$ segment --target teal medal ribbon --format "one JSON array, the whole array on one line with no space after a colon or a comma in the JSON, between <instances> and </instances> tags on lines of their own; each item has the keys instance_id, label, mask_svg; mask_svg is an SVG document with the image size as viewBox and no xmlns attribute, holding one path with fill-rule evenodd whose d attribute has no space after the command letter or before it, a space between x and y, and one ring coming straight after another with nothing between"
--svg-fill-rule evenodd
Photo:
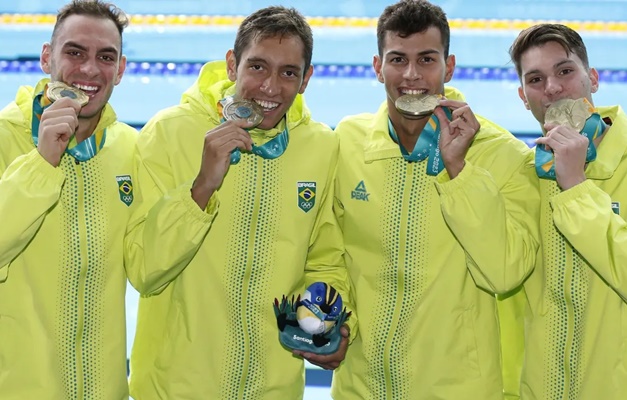
<instances>
[{"instance_id":1,"label":"teal medal ribbon","mask_svg":"<svg viewBox=\"0 0 627 400\"><path fill-rule=\"evenodd\" d=\"M106 137L106 129L93 134L85 140L72 147L68 147L65 152L73 157L80 162L84 162L93 158L104 145ZM44 110L48 107L50 103L43 105L42 103L47 101L42 92L35 97L33 103L33 114L31 127L32 131L32 138L35 146L38 146L38 132L40 124L40 120Z\"/></svg>"},{"instance_id":2,"label":"teal medal ribbon","mask_svg":"<svg viewBox=\"0 0 627 400\"><path fill-rule=\"evenodd\" d=\"M411 154L402 146L395 131L390 119L388 118L389 135L399 146L404 159L410 162L415 162L422 161L428 158L427 169L427 175L436 176L445 168L443 160L441 158L439 146L440 136L440 125L439 120L435 114L432 114L420 135L416 144ZM453 116L448 108L444 107L442 108L449 119Z\"/></svg>"},{"instance_id":3,"label":"teal medal ribbon","mask_svg":"<svg viewBox=\"0 0 627 400\"><path fill-rule=\"evenodd\" d=\"M607 125L598 113L593 113L587 120L581 132L589 141L586 157L586 163L593 162L596 158L596 148L593 142L596 138L600 137L605 132ZM554 154L546 149L545 145L537 145L535 153L535 167L538 177L542 179L556 180L554 160Z\"/></svg>"},{"instance_id":4,"label":"teal medal ribbon","mask_svg":"<svg viewBox=\"0 0 627 400\"><path fill-rule=\"evenodd\" d=\"M251 153L259 156L265 159L275 159L282 155L285 151L289 142L289 135L286 121L286 127L282 132L272 139L262 145L255 145L253 142ZM230 164L237 164L241 158L241 152L239 148L235 148L231 153L230 158Z\"/></svg>"},{"instance_id":5,"label":"teal medal ribbon","mask_svg":"<svg viewBox=\"0 0 627 400\"><path fill-rule=\"evenodd\" d=\"M259 156L265 159L276 159L284 153L289 143L289 133L287 125L287 120L285 117L285 129L279 134L269 141L261 145L255 145L253 142L251 153ZM241 159L241 151L239 148L235 148L231 153L230 158L230 165L238 164ZM221 118L220 122L224 123L227 119ZM220 104L227 100L227 99L220 100Z\"/></svg>"}]
</instances>

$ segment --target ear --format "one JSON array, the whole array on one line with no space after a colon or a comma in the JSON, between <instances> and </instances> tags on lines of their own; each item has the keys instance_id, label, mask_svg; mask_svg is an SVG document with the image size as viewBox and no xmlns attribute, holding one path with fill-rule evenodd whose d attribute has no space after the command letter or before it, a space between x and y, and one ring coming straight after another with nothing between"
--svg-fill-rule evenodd
<instances>
[{"instance_id":1,"label":"ear","mask_svg":"<svg viewBox=\"0 0 627 400\"><path fill-rule=\"evenodd\" d=\"M448 83L452 79L456 63L456 59L454 54L450 54L447 58L445 63L446 67L444 79L444 83Z\"/></svg>"},{"instance_id":2,"label":"ear","mask_svg":"<svg viewBox=\"0 0 627 400\"><path fill-rule=\"evenodd\" d=\"M42 71L47 74L50 74L51 70L50 62L51 56L51 44L49 43L44 43L42 49L40 57L40 63Z\"/></svg>"},{"instance_id":3,"label":"ear","mask_svg":"<svg viewBox=\"0 0 627 400\"><path fill-rule=\"evenodd\" d=\"M522 86L521 85L518 89L518 94L520 98L523 102L526 109L529 110L530 110L530 108L523 90Z\"/></svg>"},{"instance_id":4,"label":"ear","mask_svg":"<svg viewBox=\"0 0 627 400\"><path fill-rule=\"evenodd\" d=\"M314 68L311 64L309 68L305 73L298 93L303 94L313 73Z\"/></svg>"},{"instance_id":5,"label":"ear","mask_svg":"<svg viewBox=\"0 0 627 400\"><path fill-rule=\"evenodd\" d=\"M228 78L233 82L235 82L237 78L237 67L236 58L234 53L232 49L229 49L226 54L227 70Z\"/></svg>"},{"instance_id":6,"label":"ear","mask_svg":"<svg viewBox=\"0 0 627 400\"><path fill-rule=\"evenodd\" d=\"M588 73L591 83L591 93L596 93L598 89L599 85L599 76L598 71L594 68L590 68L589 73Z\"/></svg>"},{"instance_id":7,"label":"ear","mask_svg":"<svg viewBox=\"0 0 627 400\"><path fill-rule=\"evenodd\" d=\"M373 67L375 71L377 78L380 83L384 83L384 78L382 72L382 62L381 58L377 55L373 55Z\"/></svg>"},{"instance_id":8,"label":"ear","mask_svg":"<svg viewBox=\"0 0 627 400\"><path fill-rule=\"evenodd\" d=\"M122 55L119 62L118 68L116 82L115 80L115 85L119 84L125 71L127 63L126 55Z\"/></svg>"}]
</instances>

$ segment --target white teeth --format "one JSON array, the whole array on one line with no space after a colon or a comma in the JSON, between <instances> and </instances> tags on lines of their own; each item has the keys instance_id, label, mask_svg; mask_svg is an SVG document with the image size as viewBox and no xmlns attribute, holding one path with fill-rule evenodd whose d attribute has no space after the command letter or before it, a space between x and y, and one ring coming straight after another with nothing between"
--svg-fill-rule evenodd
<instances>
[{"instance_id":1,"label":"white teeth","mask_svg":"<svg viewBox=\"0 0 627 400\"><path fill-rule=\"evenodd\" d=\"M272 102L268 101L254 100L259 105L266 110L270 111L278 107L279 103Z\"/></svg>"},{"instance_id":2,"label":"white teeth","mask_svg":"<svg viewBox=\"0 0 627 400\"><path fill-rule=\"evenodd\" d=\"M425 90L417 90L405 89L400 91L404 94L418 95L416 94L425 94L428 92Z\"/></svg>"},{"instance_id":3,"label":"white teeth","mask_svg":"<svg viewBox=\"0 0 627 400\"><path fill-rule=\"evenodd\" d=\"M73 86L84 91L94 91L98 90L98 87L96 86L90 86L77 84L73 84Z\"/></svg>"}]
</instances>

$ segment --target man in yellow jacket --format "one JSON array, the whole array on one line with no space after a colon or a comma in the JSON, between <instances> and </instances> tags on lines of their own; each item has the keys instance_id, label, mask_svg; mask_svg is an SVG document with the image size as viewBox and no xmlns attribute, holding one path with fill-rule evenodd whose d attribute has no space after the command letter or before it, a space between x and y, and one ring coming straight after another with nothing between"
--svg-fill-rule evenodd
<instances>
[{"instance_id":1,"label":"man in yellow jacket","mask_svg":"<svg viewBox=\"0 0 627 400\"><path fill-rule=\"evenodd\" d=\"M627 202L627 117L619 106L593 108L592 94L599 89L599 73L590 67L586 48L579 34L570 28L559 24L540 24L522 31L510 48L510 54L520 77L519 95L525 106L539 122L544 133L543 137L537 140L536 157L542 202L541 215L542 255L535 272L525 284L530 311L526 325L525 360L522 377L521 398L549 400L576 399L618 400L626 398L627 388L627 228L624 209ZM583 130L545 119L547 107L563 99L585 99L592 108Z\"/></svg>"},{"instance_id":2,"label":"man in yellow jacket","mask_svg":"<svg viewBox=\"0 0 627 400\"><path fill-rule=\"evenodd\" d=\"M537 225L539 197L529 148L504 129L482 117L475 115L460 93L443 86L452 78L456 56L449 54L449 26L442 8L424 1L404 0L385 8L377 25L378 53L372 62L379 81L385 85L387 98L375 114L362 114L345 118L336 128L341 143L335 185L336 213L345 243L345 260L354 287L359 333L348 350L344 361L334 373L333 399L465 399L500 400L504 397L495 293L505 293L520 285L533 269L538 243ZM445 95L433 115L422 117L405 116L395 106L398 97L418 94Z\"/></svg>"},{"instance_id":3,"label":"man in yellow jacket","mask_svg":"<svg viewBox=\"0 0 627 400\"><path fill-rule=\"evenodd\" d=\"M77 0L60 9L53 31L51 43L44 44L41 56L42 70L51 76L34 85L20 87L14 100L0 112L0 219L3 225L0 234L0 398L5 400L44 399L125 399L129 396L126 372L125 300L126 276L123 260L123 238L133 199L132 157L137 133L135 129L118 121L108 101L115 85L119 83L127 64L122 53L122 32L128 22L125 14L113 5L101 2ZM73 95L87 96L88 103L82 107L76 100L64 97L51 104L46 90L51 81L62 82L79 90Z\"/></svg>"},{"instance_id":4,"label":"man in yellow jacket","mask_svg":"<svg viewBox=\"0 0 627 400\"><path fill-rule=\"evenodd\" d=\"M331 179L337 162L338 138L326 125L313 121L302 97L312 73L311 61L313 42L311 29L297 10L272 6L251 14L239 25L234 48L226 53L226 62L209 62L202 69L196 83L184 93L181 104L159 112L143 129L138 140L137 171L144 197L127 239L130 261L147 272L142 279L137 331L131 357L131 395L138 400L204 399L301 399L304 391L304 360L281 346L272 305L274 298L301 294L308 284L318 280L331 284L343 295L345 304L350 303L348 279L341 257L341 237L328 230L333 224ZM221 111L233 101L253 101L247 108L262 108L263 120L254 130L248 122L227 120ZM337 353L326 356L306 355L311 362L332 369L345 357L348 330L343 329L344 338Z\"/></svg>"}]
</instances>

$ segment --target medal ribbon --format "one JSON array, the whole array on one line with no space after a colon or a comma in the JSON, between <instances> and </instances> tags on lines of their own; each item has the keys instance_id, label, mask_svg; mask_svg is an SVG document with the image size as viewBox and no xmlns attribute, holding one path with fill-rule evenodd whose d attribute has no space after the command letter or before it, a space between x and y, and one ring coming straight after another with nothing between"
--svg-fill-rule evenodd
<instances>
[{"instance_id":1,"label":"medal ribbon","mask_svg":"<svg viewBox=\"0 0 627 400\"><path fill-rule=\"evenodd\" d=\"M607 125L603 120L599 114L595 112L587 120L581 132L589 141L586 157L586 163L594 161L596 158L596 148L593 142L593 140L601 136L605 132ZM540 144L536 146L535 157L535 166L536 172L539 178L543 179L556 180L554 160L554 154L546 149L545 145Z\"/></svg>"},{"instance_id":2,"label":"medal ribbon","mask_svg":"<svg viewBox=\"0 0 627 400\"><path fill-rule=\"evenodd\" d=\"M289 142L289 134L287 124L287 120L285 120L285 129L275 137L269 141L261 145L255 145L253 142L251 153L266 159L275 159L282 155L285 151ZM230 165L236 164L241 160L241 151L239 148L235 148L231 153L230 158ZM221 115L222 111L223 103L229 100L229 98L220 100L218 103L218 111ZM222 123L226 121L225 118L221 118Z\"/></svg>"},{"instance_id":3,"label":"medal ribbon","mask_svg":"<svg viewBox=\"0 0 627 400\"><path fill-rule=\"evenodd\" d=\"M440 137L440 124L436 115L432 114L420 135L418 140L411 154L402 146L394 129L390 119L388 117L388 123L389 133L391 137L399 146L404 159L410 162L422 161L428 158L427 169L427 175L436 176L445 168L444 163L440 155L439 143ZM451 118L451 112L447 107L442 107L449 119Z\"/></svg>"},{"instance_id":4,"label":"medal ribbon","mask_svg":"<svg viewBox=\"0 0 627 400\"><path fill-rule=\"evenodd\" d=\"M78 161L83 162L93 158L104 145L106 137L106 128L101 130L97 131L85 140L80 143L77 143L74 135L70 142L71 147L66 148L65 152L73 157ZM43 112L52 102L44 95L45 89L44 91L36 96L33 101L32 134L32 138L36 147L38 144L38 132L40 124L40 120Z\"/></svg>"}]
</instances>

